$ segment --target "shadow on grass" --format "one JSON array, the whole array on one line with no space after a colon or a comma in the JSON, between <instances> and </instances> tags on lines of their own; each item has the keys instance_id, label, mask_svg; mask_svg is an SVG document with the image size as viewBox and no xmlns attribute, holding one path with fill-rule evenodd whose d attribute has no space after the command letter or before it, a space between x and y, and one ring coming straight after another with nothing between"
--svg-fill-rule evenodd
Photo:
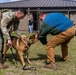
<instances>
[{"instance_id":1,"label":"shadow on grass","mask_svg":"<svg viewBox=\"0 0 76 75\"><path fill-rule=\"evenodd\" d=\"M61 56L59 55L55 55L55 61L58 62L63 62L61 60Z\"/></svg>"},{"instance_id":2,"label":"shadow on grass","mask_svg":"<svg viewBox=\"0 0 76 75\"><path fill-rule=\"evenodd\" d=\"M39 60L46 60L47 59L47 55L43 54L36 54L39 56L36 58L32 58L29 60L36 60L34 61ZM62 61L61 59L60 61L61 57L60 55L55 55L55 61L58 62L64 62ZM46 61L45 62L46 64Z\"/></svg>"},{"instance_id":3,"label":"shadow on grass","mask_svg":"<svg viewBox=\"0 0 76 75\"><path fill-rule=\"evenodd\" d=\"M38 57L36 59L35 57L30 59L31 60L42 60L46 59L46 55L44 54L37 54Z\"/></svg>"},{"instance_id":4,"label":"shadow on grass","mask_svg":"<svg viewBox=\"0 0 76 75\"><path fill-rule=\"evenodd\" d=\"M6 54L6 60L7 60L13 64L15 65L17 62L18 61L20 61L17 56L16 53L12 53L14 54Z\"/></svg>"},{"instance_id":5,"label":"shadow on grass","mask_svg":"<svg viewBox=\"0 0 76 75\"><path fill-rule=\"evenodd\" d=\"M16 62L20 62L20 58L19 60L16 54L17 53L12 53L14 54L6 54L6 59L8 59L8 61L15 65L16 64L18 63ZM46 58L48 57L44 54L37 54L38 57L37 58L33 57L35 58L30 58L30 62L31 61L44 60L45 60L45 64L46 62ZM55 61L58 62L63 62L60 60L61 56L59 55L55 55ZM25 62L27 62L26 58L24 58Z\"/></svg>"},{"instance_id":6,"label":"shadow on grass","mask_svg":"<svg viewBox=\"0 0 76 75\"><path fill-rule=\"evenodd\" d=\"M21 64L20 58L19 60L16 54L17 53L12 53L14 54L6 54L6 60L7 60L13 64L17 64L15 63L20 62ZM46 59L46 55L44 54L36 54L39 56L36 58L34 57L33 59L31 56L30 61L31 61L44 60ZM27 63L27 61L24 55L23 54L25 62Z\"/></svg>"}]
</instances>

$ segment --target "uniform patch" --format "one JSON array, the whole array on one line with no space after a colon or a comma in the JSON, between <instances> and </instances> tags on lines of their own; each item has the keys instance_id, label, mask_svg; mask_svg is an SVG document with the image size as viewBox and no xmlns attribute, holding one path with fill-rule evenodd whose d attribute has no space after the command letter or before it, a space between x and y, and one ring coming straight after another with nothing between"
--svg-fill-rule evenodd
<instances>
[{"instance_id":1,"label":"uniform patch","mask_svg":"<svg viewBox=\"0 0 76 75\"><path fill-rule=\"evenodd\" d=\"M7 24L9 23L10 19L6 18L6 20L5 18L3 22Z\"/></svg>"}]
</instances>

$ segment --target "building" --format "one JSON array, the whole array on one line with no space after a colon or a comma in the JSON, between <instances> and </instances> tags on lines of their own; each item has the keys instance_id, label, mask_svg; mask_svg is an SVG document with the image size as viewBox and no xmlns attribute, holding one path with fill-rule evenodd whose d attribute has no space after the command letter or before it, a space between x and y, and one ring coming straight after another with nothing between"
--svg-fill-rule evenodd
<instances>
[{"instance_id":1,"label":"building","mask_svg":"<svg viewBox=\"0 0 76 75\"><path fill-rule=\"evenodd\" d=\"M30 14L30 16L33 20L34 22L33 27L34 25L34 30L38 30L38 26L39 22L38 16L40 12L45 11L48 13L51 12L62 12L63 13L68 17L75 23L76 23L76 1L74 0L24 0L22 1L15 2L1 3L0 5L0 9L16 9L22 7L27 10L27 11L32 13L33 14ZM29 17L27 13L27 16L22 20L21 21L20 25L21 24L19 27L19 30L24 30L28 31L28 19Z\"/></svg>"}]
</instances>

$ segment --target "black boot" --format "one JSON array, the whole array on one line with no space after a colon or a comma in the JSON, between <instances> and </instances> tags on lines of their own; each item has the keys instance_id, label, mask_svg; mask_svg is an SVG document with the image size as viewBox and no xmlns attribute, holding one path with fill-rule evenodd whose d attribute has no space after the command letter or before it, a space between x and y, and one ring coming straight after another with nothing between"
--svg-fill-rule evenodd
<instances>
[{"instance_id":1,"label":"black boot","mask_svg":"<svg viewBox=\"0 0 76 75\"><path fill-rule=\"evenodd\" d=\"M8 67L9 66L2 64L0 61L0 69L7 69Z\"/></svg>"},{"instance_id":2,"label":"black boot","mask_svg":"<svg viewBox=\"0 0 76 75\"><path fill-rule=\"evenodd\" d=\"M0 51L0 69L7 69L9 67L7 66L1 63L3 63L2 57L2 53Z\"/></svg>"}]
</instances>

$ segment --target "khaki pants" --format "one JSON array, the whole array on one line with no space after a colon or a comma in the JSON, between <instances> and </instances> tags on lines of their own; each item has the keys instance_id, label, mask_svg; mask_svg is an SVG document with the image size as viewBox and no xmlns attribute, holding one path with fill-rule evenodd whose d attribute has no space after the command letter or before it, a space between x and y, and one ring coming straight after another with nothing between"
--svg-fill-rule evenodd
<instances>
[{"instance_id":1,"label":"khaki pants","mask_svg":"<svg viewBox=\"0 0 76 75\"><path fill-rule=\"evenodd\" d=\"M62 58L65 60L67 60L68 56L68 45L67 47L68 44L75 34L75 30L74 26L65 31L57 35L55 35L51 38L47 44L46 49L47 47L47 61L48 63L53 62L54 63L55 62L54 55L54 49L56 46L61 45L62 53Z\"/></svg>"}]
</instances>

